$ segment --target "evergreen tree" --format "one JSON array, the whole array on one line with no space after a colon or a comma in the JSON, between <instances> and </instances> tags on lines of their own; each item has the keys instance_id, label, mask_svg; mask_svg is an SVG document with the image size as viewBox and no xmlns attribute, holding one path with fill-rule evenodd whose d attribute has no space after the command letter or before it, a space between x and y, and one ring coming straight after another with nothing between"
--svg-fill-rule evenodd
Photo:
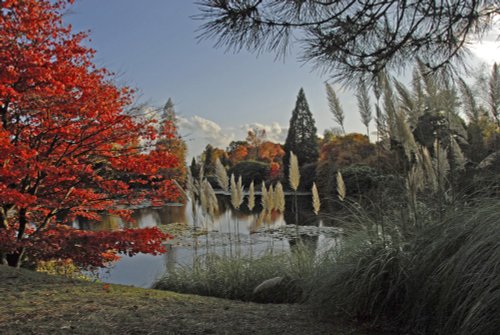
<instances>
[{"instance_id":1,"label":"evergreen tree","mask_svg":"<svg viewBox=\"0 0 500 335\"><path fill-rule=\"evenodd\" d=\"M180 163L178 169L171 169L170 171L166 172L169 177L176 180L182 185L184 185L186 179L187 169L185 162L187 150L187 145L178 132L177 123L177 119L173 103L171 98L169 98L162 111L160 119L160 127L159 129L160 137L157 142L157 147L165 147L175 154Z\"/></svg>"},{"instance_id":2,"label":"evergreen tree","mask_svg":"<svg viewBox=\"0 0 500 335\"><path fill-rule=\"evenodd\" d=\"M310 163L315 163L319 157L317 141L317 129L315 125L315 122L309 108L304 91L301 87L298 94L295 107L293 111L285 144L285 156L283 160L284 167L288 167L290 158L290 150L297 156L300 166ZM284 168L286 175L287 173L288 168Z\"/></svg>"},{"instance_id":3,"label":"evergreen tree","mask_svg":"<svg viewBox=\"0 0 500 335\"><path fill-rule=\"evenodd\" d=\"M191 174L193 178L193 179L197 180L199 178L200 168L201 168L199 164L197 162L195 158L193 157L191 162L190 169Z\"/></svg>"}]
</instances>

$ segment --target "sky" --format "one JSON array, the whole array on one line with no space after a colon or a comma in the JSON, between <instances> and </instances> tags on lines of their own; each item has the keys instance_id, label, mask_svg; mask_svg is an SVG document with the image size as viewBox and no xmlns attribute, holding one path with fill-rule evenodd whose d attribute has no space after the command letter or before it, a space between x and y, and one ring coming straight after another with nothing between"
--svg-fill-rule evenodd
<instances>
[{"instance_id":1,"label":"sky","mask_svg":"<svg viewBox=\"0 0 500 335\"><path fill-rule=\"evenodd\" d=\"M248 129L252 127L266 128L268 139L282 143L286 136L289 121L299 89L304 88L319 134L326 129L337 126L333 120L326 101L325 83L330 77L313 70L312 65L298 62L293 53L284 60L275 61L273 54L254 55L244 51L234 54L213 47L214 41L197 41L199 22L191 18L199 12L193 0L77 0L64 17L66 23L70 23L75 31L90 31L91 40L86 43L96 50L95 63L116 73L116 84L133 87L138 90L137 100L159 107L164 105L168 98L172 98L179 121L180 134L187 140L189 158L200 154L207 143L224 148L233 140L243 140ZM345 127L348 132L364 132L352 93L334 84L346 114ZM471 50L487 63L500 62L500 43L490 36Z\"/></svg>"}]
</instances>

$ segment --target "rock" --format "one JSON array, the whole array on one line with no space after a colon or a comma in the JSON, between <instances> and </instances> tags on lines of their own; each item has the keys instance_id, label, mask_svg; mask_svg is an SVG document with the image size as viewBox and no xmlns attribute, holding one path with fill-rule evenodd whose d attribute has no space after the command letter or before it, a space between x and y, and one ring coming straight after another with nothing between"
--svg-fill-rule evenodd
<instances>
[{"instance_id":1,"label":"rock","mask_svg":"<svg viewBox=\"0 0 500 335\"><path fill-rule=\"evenodd\" d=\"M252 301L262 303L294 303L298 302L302 295L302 291L295 281L287 277L280 277L280 276L265 280L256 287L253 291L253 296Z\"/></svg>"}]
</instances>

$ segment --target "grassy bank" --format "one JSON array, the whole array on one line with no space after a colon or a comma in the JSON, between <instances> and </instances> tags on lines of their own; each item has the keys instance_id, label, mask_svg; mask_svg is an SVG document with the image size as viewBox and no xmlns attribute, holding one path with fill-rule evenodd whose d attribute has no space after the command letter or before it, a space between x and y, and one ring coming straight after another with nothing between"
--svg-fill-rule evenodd
<instances>
[{"instance_id":1,"label":"grassy bank","mask_svg":"<svg viewBox=\"0 0 500 335\"><path fill-rule=\"evenodd\" d=\"M371 235L362 230L344 237L340 248L316 258L313 251L301 247L289 254L267 255L260 258L211 255L200 259L191 267L181 268L169 273L156 284L158 288L234 299L253 300L252 290L264 280L278 276L288 278L302 294L298 300L315 309L319 315L334 319L340 317L406 334L463 335L497 335L500 324L499 310L500 302L500 245L498 241L500 230L498 215L500 208L498 200L477 202L466 208L449 209L440 220L431 216L425 226L408 230L404 235L400 222L396 219L386 222L384 234ZM281 300L287 301L287 288L274 287L268 294L282 294Z\"/></svg>"},{"instance_id":2,"label":"grassy bank","mask_svg":"<svg viewBox=\"0 0 500 335\"><path fill-rule=\"evenodd\" d=\"M248 303L161 291L135 288L117 285L108 285L67 279L50 275L0 266L0 333L5 334L298 334L363 334L351 327L319 320L303 307L296 305L268 305Z\"/></svg>"}]
</instances>

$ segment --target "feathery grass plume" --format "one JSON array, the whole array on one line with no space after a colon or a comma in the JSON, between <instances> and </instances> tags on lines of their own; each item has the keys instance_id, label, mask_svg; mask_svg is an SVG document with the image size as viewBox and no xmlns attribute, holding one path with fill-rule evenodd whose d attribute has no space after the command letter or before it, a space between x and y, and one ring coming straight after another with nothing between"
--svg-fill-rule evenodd
<instances>
[{"instance_id":1,"label":"feathery grass plume","mask_svg":"<svg viewBox=\"0 0 500 335\"><path fill-rule=\"evenodd\" d=\"M201 184L204 178L205 169L205 165L202 161L200 164L200 170L198 176L199 185L201 186Z\"/></svg>"},{"instance_id":2,"label":"feathery grass plume","mask_svg":"<svg viewBox=\"0 0 500 335\"><path fill-rule=\"evenodd\" d=\"M406 179L406 188L408 201L410 210L410 214L413 218L414 224L417 224L417 193L423 190L425 186L424 179L423 170L420 164L415 164L410 170Z\"/></svg>"},{"instance_id":3,"label":"feathery grass plume","mask_svg":"<svg viewBox=\"0 0 500 335\"><path fill-rule=\"evenodd\" d=\"M450 144L451 154L453 159L453 163L457 170L462 170L465 168L466 160L460 147L454 137L455 136L450 136Z\"/></svg>"},{"instance_id":4,"label":"feathery grass plume","mask_svg":"<svg viewBox=\"0 0 500 335\"><path fill-rule=\"evenodd\" d=\"M385 114L382 111L378 103L375 105L376 117L375 122L376 120L377 137L380 139L387 139L389 136L389 132L387 128L387 118ZM383 141L382 144L384 143Z\"/></svg>"},{"instance_id":5,"label":"feathery grass plume","mask_svg":"<svg viewBox=\"0 0 500 335\"><path fill-rule=\"evenodd\" d=\"M216 179L220 187L226 192L228 191L229 187L229 181L225 167L221 163L219 158L217 158L215 162L215 169Z\"/></svg>"},{"instance_id":6,"label":"feathery grass plume","mask_svg":"<svg viewBox=\"0 0 500 335\"><path fill-rule=\"evenodd\" d=\"M290 150L290 155L289 176L289 181L291 188L296 192L298 188L300 183L300 174L298 160L296 155L291 151Z\"/></svg>"},{"instance_id":7,"label":"feathery grass plume","mask_svg":"<svg viewBox=\"0 0 500 335\"><path fill-rule=\"evenodd\" d=\"M274 193L274 197L275 209L282 213L285 211L285 197L283 188L282 183L278 181L275 187Z\"/></svg>"},{"instance_id":8,"label":"feathery grass plume","mask_svg":"<svg viewBox=\"0 0 500 335\"><path fill-rule=\"evenodd\" d=\"M344 200L346 196L346 190L344 181L342 175L340 171L338 171L337 174L336 178L337 186L337 190L338 196L340 201L344 201Z\"/></svg>"},{"instance_id":9,"label":"feathery grass plume","mask_svg":"<svg viewBox=\"0 0 500 335\"><path fill-rule=\"evenodd\" d=\"M361 81L359 85L358 90L356 96L358 104L358 108L361 118L362 123L365 125L368 138L369 136L369 125L372 119L372 111L371 104L368 91L365 82Z\"/></svg>"},{"instance_id":10,"label":"feathery grass plume","mask_svg":"<svg viewBox=\"0 0 500 335\"><path fill-rule=\"evenodd\" d=\"M250 211L252 211L255 206L255 193L254 186L254 182L253 179L249 187L248 201L247 206Z\"/></svg>"},{"instance_id":11,"label":"feathery grass plume","mask_svg":"<svg viewBox=\"0 0 500 335\"><path fill-rule=\"evenodd\" d=\"M420 146L419 149L419 153L421 153L417 156L421 161L421 165L424 171L424 179L430 184L431 188L433 191L437 191L438 186L438 182L436 174L430 153L426 147Z\"/></svg>"},{"instance_id":12,"label":"feathery grass plume","mask_svg":"<svg viewBox=\"0 0 500 335\"><path fill-rule=\"evenodd\" d=\"M203 212L206 213L207 213L209 208L208 199L205 190L205 184L203 180L200 186L200 191L199 198L201 207Z\"/></svg>"},{"instance_id":13,"label":"feathery grass plume","mask_svg":"<svg viewBox=\"0 0 500 335\"><path fill-rule=\"evenodd\" d=\"M422 82L419 70L417 65L417 67L414 67L412 74L412 80L411 84L413 92L415 111L412 111L415 113L419 115L423 114L425 110L425 96L424 91L422 86Z\"/></svg>"},{"instance_id":14,"label":"feathery grass plume","mask_svg":"<svg viewBox=\"0 0 500 335\"><path fill-rule=\"evenodd\" d=\"M434 150L435 154L434 161L434 167L435 173L438 179L438 184L442 188L444 187L450 167L447 157L447 149L443 147L443 146L437 139L434 144Z\"/></svg>"},{"instance_id":15,"label":"feathery grass plume","mask_svg":"<svg viewBox=\"0 0 500 335\"><path fill-rule=\"evenodd\" d=\"M277 208L276 207L275 200L274 202L275 193L274 189L272 185L270 185L267 194L267 200L266 198L267 203L267 207L269 211L272 211Z\"/></svg>"},{"instance_id":16,"label":"feathery grass plume","mask_svg":"<svg viewBox=\"0 0 500 335\"><path fill-rule=\"evenodd\" d=\"M195 185L195 181L194 180L191 172L190 169L187 169L186 180L186 190L190 199L193 201L194 201L195 197L195 195L199 195L199 191Z\"/></svg>"},{"instance_id":17,"label":"feathery grass plume","mask_svg":"<svg viewBox=\"0 0 500 335\"><path fill-rule=\"evenodd\" d=\"M244 191L242 183L242 176L240 175L238 179L237 186L237 194L238 208L240 207L243 202L244 198Z\"/></svg>"},{"instance_id":18,"label":"feathery grass plume","mask_svg":"<svg viewBox=\"0 0 500 335\"><path fill-rule=\"evenodd\" d=\"M268 211L269 209L267 206L267 196L268 198L267 190L266 186L264 182L262 182L261 191L261 204L263 208L263 211Z\"/></svg>"},{"instance_id":19,"label":"feathery grass plume","mask_svg":"<svg viewBox=\"0 0 500 335\"><path fill-rule=\"evenodd\" d=\"M403 146L407 158L410 162L413 154L417 152L417 145L414 137L408 124L406 120L403 112L397 112L395 115L398 134L397 138Z\"/></svg>"},{"instance_id":20,"label":"feathery grass plume","mask_svg":"<svg viewBox=\"0 0 500 335\"><path fill-rule=\"evenodd\" d=\"M460 90L462 94L462 100L465 113L471 122L475 124L479 123L480 115L480 110L473 92L463 79L459 78L459 84Z\"/></svg>"},{"instance_id":21,"label":"feathery grass plume","mask_svg":"<svg viewBox=\"0 0 500 335\"><path fill-rule=\"evenodd\" d=\"M500 124L500 64L494 63L490 77L489 82L489 103L492 115L496 121L498 127Z\"/></svg>"},{"instance_id":22,"label":"feathery grass plume","mask_svg":"<svg viewBox=\"0 0 500 335\"><path fill-rule=\"evenodd\" d=\"M206 178L205 180L204 178L202 185L202 190L200 198L201 198L202 206L204 208L205 212L209 214L212 219L214 218L215 212L219 209L216 195L211 185Z\"/></svg>"},{"instance_id":23,"label":"feathery grass plume","mask_svg":"<svg viewBox=\"0 0 500 335\"><path fill-rule=\"evenodd\" d=\"M237 184L235 180L234 174L231 174L230 183L231 187L230 191L231 191L230 197L232 206L236 209L239 209L240 204L239 201L239 193Z\"/></svg>"},{"instance_id":24,"label":"feathery grass plume","mask_svg":"<svg viewBox=\"0 0 500 335\"><path fill-rule=\"evenodd\" d=\"M398 93L400 102L400 108L404 111L407 118L408 122L411 127L416 127L418 122L419 117L422 115L423 111L419 105L418 106L419 102L418 98L414 98L411 92L399 81L395 80L395 87Z\"/></svg>"},{"instance_id":25,"label":"feathery grass plume","mask_svg":"<svg viewBox=\"0 0 500 335\"><path fill-rule=\"evenodd\" d=\"M325 85L326 87L328 104L330 110L333 115L334 119L342 129L342 130L344 134L346 133L344 127L344 113L343 109L335 92L331 86L330 84L326 83Z\"/></svg>"},{"instance_id":26,"label":"feathery grass plume","mask_svg":"<svg viewBox=\"0 0 500 335\"><path fill-rule=\"evenodd\" d=\"M433 71L425 64L421 60L417 60L417 65L420 77L423 83L423 87L426 94L425 98L427 101L428 106L439 106L439 100L441 99L440 94L439 85L437 81L437 73L432 73Z\"/></svg>"},{"instance_id":27,"label":"feathery grass plume","mask_svg":"<svg viewBox=\"0 0 500 335\"><path fill-rule=\"evenodd\" d=\"M398 139L397 125L396 116L396 103L395 105L393 90L388 75L384 72L378 76L379 85L382 89L383 95L383 105L385 112L385 126L390 137Z\"/></svg>"},{"instance_id":28,"label":"feathery grass plume","mask_svg":"<svg viewBox=\"0 0 500 335\"><path fill-rule=\"evenodd\" d=\"M313 211L317 216L320 210L321 204L319 195L318 190L315 183L313 183L312 190L312 197Z\"/></svg>"}]
</instances>

